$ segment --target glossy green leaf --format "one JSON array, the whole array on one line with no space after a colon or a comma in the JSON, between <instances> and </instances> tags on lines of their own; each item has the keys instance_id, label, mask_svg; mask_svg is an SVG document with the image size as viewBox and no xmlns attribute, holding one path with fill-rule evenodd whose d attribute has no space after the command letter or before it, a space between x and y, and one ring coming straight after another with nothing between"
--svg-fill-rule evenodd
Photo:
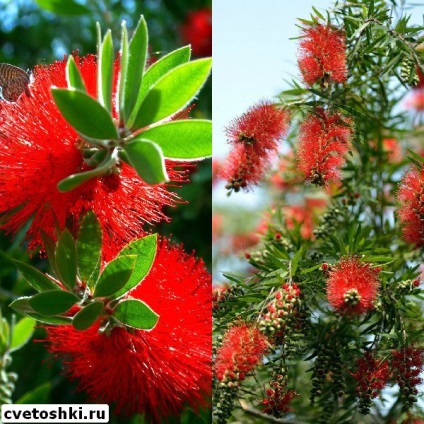
<instances>
[{"instance_id":1,"label":"glossy green leaf","mask_svg":"<svg viewBox=\"0 0 424 424\"><path fill-rule=\"evenodd\" d=\"M112 156L107 156L104 161L95 168L89 171L83 172L76 174L71 175L60 181L57 185L59 191L63 192L67 192L72 190L91 179L102 175L110 171L113 166L118 162L118 153L116 150L116 154L112 153Z\"/></svg>"},{"instance_id":2,"label":"glossy green leaf","mask_svg":"<svg viewBox=\"0 0 424 424\"><path fill-rule=\"evenodd\" d=\"M65 229L60 236L57 243L55 255L57 270L62 283L71 291L74 289L76 283L77 269L77 250L75 241L69 231Z\"/></svg>"},{"instance_id":3,"label":"glossy green leaf","mask_svg":"<svg viewBox=\"0 0 424 424\"><path fill-rule=\"evenodd\" d=\"M28 299L29 306L36 312L43 315L49 316L61 314L67 311L74 305L78 302L78 298L73 294L69 292L58 290L52 290L37 294L33 296Z\"/></svg>"},{"instance_id":4,"label":"glossy green leaf","mask_svg":"<svg viewBox=\"0 0 424 424\"><path fill-rule=\"evenodd\" d=\"M45 404L49 402L49 395L51 388L51 383L44 383L31 390L27 392L18 399L15 403L18 404Z\"/></svg>"},{"instance_id":5,"label":"glossy green leaf","mask_svg":"<svg viewBox=\"0 0 424 424\"><path fill-rule=\"evenodd\" d=\"M13 329L12 338L10 348L11 352L20 349L23 345L27 343L32 336L34 331L34 327L36 322L33 318L26 317L19 320Z\"/></svg>"},{"instance_id":6,"label":"glossy green leaf","mask_svg":"<svg viewBox=\"0 0 424 424\"><path fill-rule=\"evenodd\" d=\"M148 49L148 31L146 23L143 16L141 16L129 44L128 55L128 64L126 72L126 75L122 75L124 87L123 101L125 118L128 118L131 114L136 104L140 89L146 61Z\"/></svg>"},{"instance_id":7,"label":"glossy green leaf","mask_svg":"<svg viewBox=\"0 0 424 424\"><path fill-rule=\"evenodd\" d=\"M109 297L113 295L118 291L123 288L131 276L134 268L137 256L135 255L127 255L123 256L120 256L108 263L100 276L95 288L94 295L95 298L100 297Z\"/></svg>"},{"instance_id":8,"label":"glossy green leaf","mask_svg":"<svg viewBox=\"0 0 424 424\"><path fill-rule=\"evenodd\" d=\"M115 298L125 294L142 282L142 281L149 272L155 259L157 248L157 234L153 234L137 240L136 240L125 246L119 254L119 256L124 255L137 255L137 256L132 275L123 288L115 293Z\"/></svg>"},{"instance_id":9,"label":"glossy green leaf","mask_svg":"<svg viewBox=\"0 0 424 424\"><path fill-rule=\"evenodd\" d=\"M29 301L30 297L21 297L17 299L16 299L8 305L13 309L13 310L21 314L27 314L27 312L34 312L28 301Z\"/></svg>"},{"instance_id":10,"label":"glossy green leaf","mask_svg":"<svg viewBox=\"0 0 424 424\"><path fill-rule=\"evenodd\" d=\"M125 121L124 96L124 90L125 86L124 82L126 79L128 64L129 57L128 56L128 34L125 21L122 21L121 26L121 34L120 57L120 74L118 83L119 85L118 91L119 95L119 109L121 123Z\"/></svg>"},{"instance_id":11,"label":"glossy green leaf","mask_svg":"<svg viewBox=\"0 0 424 424\"><path fill-rule=\"evenodd\" d=\"M159 146L151 141L140 138L132 141L125 145L124 149L132 166L134 167L140 177L148 184L156 184L165 182L169 180L166 170L164 156Z\"/></svg>"},{"instance_id":12,"label":"glossy green leaf","mask_svg":"<svg viewBox=\"0 0 424 424\"><path fill-rule=\"evenodd\" d=\"M112 36L110 30L108 30L99 49L99 70L97 74L98 95L100 104L110 111L112 106L112 91L113 79L114 57L114 53Z\"/></svg>"},{"instance_id":13,"label":"glossy green leaf","mask_svg":"<svg viewBox=\"0 0 424 424\"><path fill-rule=\"evenodd\" d=\"M159 125L151 128L141 134L142 137L154 141L162 150L163 154L166 158L170 158L180 160L198 160L212 155L212 122L207 120L176 120Z\"/></svg>"},{"instance_id":14,"label":"glossy green leaf","mask_svg":"<svg viewBox=\"0 0 424 424\"><path fill-rule=\"evenodd\" d=\"M77 89L86 92L86 88L80 72L75 62L74 57L70 55L67 62L66 71L66 75L68 86L68 87Z\"/></svg>"},{"instance_id":15,"label":"glossy green leaf","mask_svg":"<svg viewBox=\"0 0 424 424\"><path fill-rule=\"evenodd\" d=\"M34 312L28 312L24 315L26 315L33 318L38 321L44 324L51 325L70 325L72 321L73 320L69 317L61 316L47 316Z\"/></svg>"},{"instance_id":16,"label":"glossy green leaf","mask_svg":"<svg viewBox=\"0 0 424 424\"><path fill-rule=\"evenodd\" d=\"M19 313L33 318L43 323L56 325L69 324L71 323L71 317L49 316L45 316L34 311L34 310L29 303L30 297L21 297L12 302L9 306L14 310Z\"/></svg>"},{"instance_id":17,"label":"glossy green leaf","mask_svg":"<svg viewBox=\"0 0 424 424\"><path fill-rule=\"evenodd\" d=\"M40 230L41 238L43 242L44 248L50 265L53 269L57 276L57 273L58 275L56 264L55 253L55 249L56 245L53 239L46 234L41 228Z\"/></svg>"},{"instance_id":18,"label":"glossy green leaf","mask_svg":"<svg viewBox=\"0 0 424 424\"><path fill-rule=\"evenodd\" d=\"M100 223L95 214L91 211L90 211L85 215L78 233L77 246L78 270L82 281L86 282L91 287L97 279L100 266L102 241L102 232Z\"/></svg>"},{"instance_id":19,"label":"glossy green leaf","mask_svg":"<svg viewBox=\"0 0 424 424\"><path fill-rule=\"evenodd\" d=\"M150 307L140 300L132 299L127 299L119 302L113 313L114 317L121 322L126 325L137 329L150 330L154 328L158 321L159 317Z\"/></svg>"},{"instance_id":20,"label":"glossy green leaf","mask_svg":"<svg viewBox=\"0 0 424 424\"><path fill-rule=\"evenodd\" d=\"M90 12L90 9L83 5L78 3L73 0L36 0L36 2L40 8L52 13L65 16L79 16L91 13Z\"/></svg>"},{"instance_id":21,"label":"glossy green leaf","mask_svg":"<svg viewBox=\"0 0 424 424\"><path fill-rule=\"evenodd\" d=\"M138 96L137 103L127 123L130 128L132 126L137 113L146 95L150 89L158 80L172 69L179 65L186 63L190 60L191 51L190 46L186 46L171 52L160 59L149 67L143 77L140 91Z\"/></svg>"},{"instance_id":22,"label":"glossy green leaf","mask_svg":"<svg viewBox=\"0 0 424 424\"><path fill-rule=\"evenodd\" d=\"M159 79L147 94L136 116L132 129L139 129L173 115L181 110L188 105L191 100L195 97L208 78L211 68L211 58L197 60L180 65L176 67Z\"/></svg>"},{"instance_id":23,"label":"glossy green leaf","mask_svg":"<svg viewBox=\"0 0 424 424\"><path fill-rule=\"evenodd\" d=\"M93 98L87 94L79 90L71 89L66 89L52 88L52 94L56 104L64 117L77 131L83 135L94 139L105 140L111 139L118 140L118 133L110 113L99 103Z\"/></svg>"},{"instance_id":24,"label":"glossy green leaf","mask_svg":"<svg viewBox=\"0 0 424 424\"><path fill-rule=\"evenodd\" d=\"M47 290L59 289L59 287L50 279L44 274L37 269L23 262L17 260L13 260L13 262L21 273L25 280L35 289L40 292Z\"/></svg>"},{"instance_id":25,"label":"glossy green leaf","mask_svg":"<svg viewBox=\"0 0 424 424\"><path fill-rule=\"evenodd\" d=\"M72 320L72 324L75 329L82 331L88 328L97 321L103 310L104 304L100 300L95 302L91 303L86 306L77 313Z\"/></svg>"}]
</instances>

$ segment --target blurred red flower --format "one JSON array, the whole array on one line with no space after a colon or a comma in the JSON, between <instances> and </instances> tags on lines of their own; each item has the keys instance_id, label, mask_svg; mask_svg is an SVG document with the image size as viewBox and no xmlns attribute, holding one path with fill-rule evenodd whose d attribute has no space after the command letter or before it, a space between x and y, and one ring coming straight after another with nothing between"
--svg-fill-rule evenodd
<instances>
[{"instance_id":1,"label":"blurred red flower","mask_svg":"<svg viewBox=\"0 0 424 424\"><path fill-rule=\"evenodd\" d=\"M378 275L379 270L371 267L369 263L362 263L357 257L343 257L329 272L330 276L327 282L327 297L330 304L341 314L359 315L373 308L373 303L377 296L379 286Z\"/></svg>"},{"instance_id":2,"label":"blurred red flower","mask_svg":"<svg viewBox=\"0 0 424 424\"><path fill-rule=\"evenodd\" d=\"M243 381L248 373L252 371L266 352L269 346L267 339L256 327L245 323L240 323L230 328L224 336L221 347L217 351L215 362L215 373L218 380L227 382L232 381Z\"/></svg>"},{"instance_id":3,"label":"blurred red flower","mask_svg":"<svg viewBox=\"0 0 424 424\"><path fill-rule=\"evenodd\" d=\"M401 181L398 193L397 195L399 204L397 212L402 229L403 238L404 238L406 242L413 244L417 247L421 247L424 246L424 191L424 168L420 171L413 169L406 173Z\"/></svg>"},{"instance_id":4,"label":"blurred red flower","mask_svg":"<svg viewBox=\"0 0 424 424\"><path fill-rule=\"evenodd\" d=\"M116 326L109 335L98 332L98 326L93 326L84 331L77 331L71 326L47 326L48 349L57 357L63 360L66 371L72 380L78 380L78 389L87 391L90 402L115 403L115 412L125 414L144 413L152 423L160 423L162 417L179 415L184 407L188 405L195 410L208 404L211 392L211 348L211 279L202 262L187 254L178 246L171 246L164 240L158 244L158 251L152 268L147 277L129 294L134 298L143 300L160 316L156 327L150 331L128 330Z\"/></svg>"},{"instance_id":5,"label":"blurred red flower","mask_svg":"<svg viewBox=\"0 0 424 424\"><path fill-rule=\"evenodd\" d=\"M204 8L199 10L193 11L188 14L181 28L181 34L184 42L191 44L193 56L212 56L212 12L210 8Z\"/></svg>"},{"instance_id":6,"label":"blurred red flower","mask_svg":"<svg viewBox=\"0 0 424 424\"><path fill-rule=\"evenodd\" d=\"M352 125L352 121L337 112L331 113L321 108L316 108L313 114L306 117L299 130L299 138L297 152L297 156L300 170L304 173L305 178L318 185L326 185L330 182L339 180L341 176L340 168L344 165L345 161L344 157L351 147L351 141L353 130Z\"/></svg>"},{"instance_id":7,"label":"blurred red flower","mask_svg":"<svg viewBox=\"0 0 424 424\"><path fill-rule=\"evenodd\" d=\"M316 24L302 29L302 35L298 57L298 65L305 83L311 86L318 82L325 83L332 81L339 83L345 82L347 78L346 51L345 36L342 31L330 25Z\"/></svg>"},{"instance_id":8,"label":"blurred red flower","mask_svg":"<svg viewBox=\"0 0 424 424\"><path fill-rule=\"evenodd\" d=\"M61 115L53 100L50 90L51 86L66 87L65 68L67 61L63 60L47 66L37 66L34 71L34 80L30 86L31 97L23 96L15 103L0 103L0 138L3 147L0 154L0 214L2 218L2 229L14 234L33 217L27 236L30 241L29 248L34 249L43 246L39 232L43 231L53 238L56 224L62 229L68 224L75 228L81 215L91 208L102 224L106 258L112 257L126 242L144 234L143 226L168 219L162 210L164 206L174 206L181 199L168 189L175 183L187 180L186 171L176 170L177 164L167 161L167 168L172 184L149 185L139 178L134 169L123 163L120 175L114 174L92 179L68 193L58 192L57 183L72 174L89 169L82 155L83 144L80 137ZM90 95L96 96L96 64L94 55L83 58L75 58Z\"/></svg>"}]
</instances>

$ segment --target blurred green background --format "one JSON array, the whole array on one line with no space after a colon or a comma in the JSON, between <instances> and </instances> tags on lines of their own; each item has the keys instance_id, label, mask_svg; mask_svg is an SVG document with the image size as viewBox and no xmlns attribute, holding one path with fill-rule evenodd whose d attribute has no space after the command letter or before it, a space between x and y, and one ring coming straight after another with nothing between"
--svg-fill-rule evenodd
<instances>
[{"instance_id":1,"label":"blurred green background","mask_svg":"<svg viewBox=\"0 0 424 424\"><path fill-rule=\"evenodd\" d=\"M100 22L103 32L110 27L115 37L119 36L121 20L125 20L131 32L142 13L145 17L149 28L151 60L190 42L193 47L193 57L211 56L211 24L206 11L211 9L211 0L4 0L0 0L0 61L27 69L39 64L48 64L78 50L80 55L96 52L95 23ZM209 159L199 164L191 175L191 182L176 190L187 203L166 211L173 221L154 228L157 232L171 236L176 243L183 243L187 252L195 251L197 257L201 257L210 269L211 261L211 164ZM62 367L46 351L42 344L32 341L13 354L13 362L8 370L16 372L19 376L13 396L13 401L21 400L25 403L82 403L86 401L84 393L75 393L75 386L62 376ZM17 296L33 294L12 265L0 256L0 307L6 317L10 319L11 311L8 305ZM24 261L29 261L23 240L24 232L13 240L0 233L0 249L10 255ZM211 79L197 99L190 115L197 118L211 118ZM176 423L210 422L210 412L205 410L200 418L187 411ZM111 418L112 423L127 423L143 422L142 417L120 418ZM37 328L33 340L43 340L43 328ZM36 258L31 258L41 270L46 268L46 263ZM115 40L117 49L120 40Z\"/></svg>"}]
</instances>

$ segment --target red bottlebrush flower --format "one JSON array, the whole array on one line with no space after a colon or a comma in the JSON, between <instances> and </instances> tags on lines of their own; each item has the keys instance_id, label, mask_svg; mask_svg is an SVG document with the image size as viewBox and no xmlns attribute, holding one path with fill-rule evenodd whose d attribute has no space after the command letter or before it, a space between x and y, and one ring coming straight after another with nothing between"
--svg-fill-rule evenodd
<instances>
[{"instance_id":1,"label":"red bottlebrush flower","mask_svg":"<svg viewBox=\"0 0 424 424\"><path fill-rule=\"evenodd\" d=\"M283 375L279 375L269 383L270 388L266 390L266 397L262 401L262 411L267 414L273 416L277 418L281 418L285 414L292 411L291 402L298 394L295 390L288 390L286 386L286 380Z\"/></svg>"},{"instance_id":2,"label":"red bottlebrush flower","mask_svg":"<svg viewBox=\"0 0 424 424\"><path fill-rule=\"evenodd\" d=\"M193 56L212 56L212 12L210 8L202 9L190 12L187 16L184 23L181 28L181 34L184 41L191 44Z\"/></svg>"},{"instance_id":3,"label":"red bottlebrush flower","mask_svg":"<svg viewBox=\"0 0 424 424\"><path fill-rule=\"evenodd\" d=\"M228 382L236 382L243 381L248 373L252 371L266 352L268 348L268 342L266 337L255 327L246 323L242 323L234 326L228 330L223 339L222 345L217 351L215 362L215 373L219 381Z\"/></svg>"},{"instance_id":4,"label":"red bottlebrush flower","mask_svg":"<svg viewBox=\"0 0 424 424\"><path fill-rule=\"evenodd\" d=\"M402 229L402 234L405 241L419 247L424 246L424 169L421 170L413 169L406 173L401 181L398 193L397 195L399 204L397 212Z\"/></svg>"},{"instance_id":5,"label":"red bottlebrush flower","mask_svg":"<svg viewBox=\"0 0 424 424\"><path fill-rule=\"evenodd\" d=\"M264 101L251 107L242 115L232 121L226 130L226 134L231 144L236 145L241 144L248 145L252 145L258 153L268 150L274 151L278 149L279 140L286 134L289 124L289 115L287 111L279 108L271 103Z\"/></svg>"},{"instance_id":6,"label":"red bottlebrush flower","mask_svg":"<svg viewBox=\"0 0 424 424\"><path fill-rule=\"evenodd\" d=\"M377 297L379 282L377 277L379 270L371 268L370 264L360 262L358 258L354 257L345 257L329 271L330 276L327 282L327 295L329 303L341 314L361 314L373 308L373 302Z\"/></svg>"},{"instance_id":7,"label":"red bottlebrush flower","mask_svg":"<svg viewBox=\"0 0 424 424\"><path fill-rule=\"evenodd\" d=\"M258 184L262 179L268 167L270 159L267 153L265 156L258 156L252 146L237 145L232 150L220 169L220 177L228 182L226 188L231 191L238 192L242 189L247 191L253 186Z\"/></svg>"},{"instance_id":8,"label":"red bottlebrush flower","mask_svg":"<svg viewBox=\"0 0 424 424\"><path fill-rule=\"evenodd\" d=\"M345 37L344 32L330 25L317 24L303 28L298 57L298 65L305 83L311 86L317 82L326 83L330 81L337 83L342 83L346 81L347 77L346 52Z\"/></svg>"},{"instance_id":9,"label":"red bottlebrush flower","mask_svg":"<svg viewBox=\"0 0 424 424\"><path fill-rule=\"evenodd\" d=\"M416 386L422 383L422 379L420 376L424 368L424 349L410 346L392 352L392 359L391 364L394 376L400 389L400 398L406 409L409 409L417 399L418 390Z\"/></svg>"},{"instance_id":10,"label":"red bottlebrush flower","mask_svg":"<svg viewBox=\"0 0 424 424\"><path fill-rule=\"evenodd\" d=\"M308 180L315 184L322 185L327 185L331 181L338 181L341 177L341 173L340 169L345 163L345 155L351 148L351 140L353 132L351 119L345 117L337 112L331 113L321 108L317 108L314 113L308 116L300 127L297 154L300 169Z\"/></svg>"},{"instance_id":11,"label":"red bottlebrush flower","mask_svg":"<svg viewBox=\"0 0 424 424\"><path fill-rule=\"evenodd\" d=\"M237 192L241 188L249 189L249 186L257 184L262 178L271 159L277 152L279 141L287 132L289 125L289 115L286 110L277 108L274 104L267 102L262 102L249 108L247 112L232 121L226 131L229 141L234 147L227 160L221 169L220 173L221 177L228 180L229 184L226 188L233 189Z\"/></svg>"},{"instance_id":12,"label":"red bottlebrush flower","mask_svg":"<svg viewBox=\"0 0 424 424\"><path fill-rule=\"evenodd\" d=\"M363 358L358 359L357 364L357 371L352 375L358 383L356 390L357 395L359 399L359 406L361 413L368 414L369 410L372 405L372 399L377 397L379 393L386 385L390 377L390 371L388 361L382 361L375 358L371 352L366 352Z\"/></svg>"},{"instance_id":13,"label":"red bottlebrush flower","mask_svg":"<svg viewBox=\"0 0 424 424\"><path fill-rule=\"evenodd\" d=\"M408 109L412 109L416 111L416 112L420 112L424 111L424 89L422 87L415 89L411 90L404 102L404 106Z\"/></svg>"},{"instance_id":14,"label":"red bottlebrush flower","mask_svg":"<svg viewBox=\"0 0 424 424\"><path fill-rule=\"evenodd\" d=\"M47 327L48 349L57 357L63 360L67 373L71 379L78 381L78 389L87 391L90 402L115 403L115 412L125 414L143 413L154 423L162 422L160 417L179 415L186 405L196 409L207 405L211 392L211 279L202 262L187 254L178 246L171 246L164 240L159 245L153 266L147 277L129 294L134 298L143 300L160 316L156 327L150 331L128 330L116 326L109 335L98 332L95 325L84 331L78 331L69 326Z\"/></svg>"},{"instance_id":15,"label":"red bottlebrush flower","mask_svg":"<svg viewBox=\"0 0 424 424\"><path fill-rule=\"evenodd\" d=\"M34 80L30 85L31 97L23 96L15 103L1 103L0 108L0 138L3 146L0 156L0 214L2 218L2 229L14 234L33 217L27 236L30 241L29 249L33 249L42 245L40 234L41 229L53 238L56 223L62 229L69 223L76 226L81 215L90 209L94 211L101 223L106 246L105 257L109 260L126 242L144 234L143 226L168 219L162 211L164 206L174 206L179 200L177 195L169 191L170 184L149 185L139 178L135 170L123 163L121 173L92 179L72 191L64 193L57 191L58 182L72 174L89 169L83 158L81 140L77 133L63 118L53 100L50 90L51 86L66 87L65 68L66 60L47 66L35 67ZM82 59L75 57L90 95L96 96L96 64L94 55ZM176 163L167 162L167 171L172 182L186 181L186 171L175 170Z\"/></svg>"}]
</instances>

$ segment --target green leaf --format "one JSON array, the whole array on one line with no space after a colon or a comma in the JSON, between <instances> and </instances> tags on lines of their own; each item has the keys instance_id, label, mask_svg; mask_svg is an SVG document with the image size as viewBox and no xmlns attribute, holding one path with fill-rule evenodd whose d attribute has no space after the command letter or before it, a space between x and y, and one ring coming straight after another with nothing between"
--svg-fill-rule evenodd
<instances>
[{"instance_id":1,"label":"green leaf","mask_svg":"<svg viewBox=\"0 0 424 424\"><path fill-rule=\"evenodd\" d=\"M13 262L21 273L26 281L35 289L40 292L47 290L60 289L57 285L44 274L37 269L23 262L12 259Z\"/></svg>"},{"instance_id":2,"label":"green leaf","mask_svg":"<svg viewBox=\"0 0 424 424\"><path fill-rule=\"evenodd\" d=\"M78 330L82 331L88 328L93 324L94 324L101 314L102 313L104 304L100 301L96 301L89 304L79 311L74 317L72 323L73 327Z\"/></svg>"},{"instance_id":3,"label":"green leaf","mask_svg":"<svg viewBox=\"0 0 424 424\"><path fill-rule=\"evenodd\" d=\"M125 87L124 81L126 80L128 65L129 56L128 58L128 34L125 21L121 21L121 35L120 58L120 75L118 81L119 86L118 90L119 96L119 105L120 121L125 123L124 95L124 91Z\"/></svg>"},{"instance_id":4,"label":"green leaf","mask_svg":"<svg viewBox=\"0 0 424 424\"><path fill-rule=\"evenodd\" d=\"M314 12L317 16L319 18L323 20L325 20L324 16L313 6L312 7L312 8Z\"/></svg>"},{"instance_id":5,"label":"green leaf","mask_svg":"<svg viewBox=\"0 0 424 424\"><path fill-rule=\"evenodd\" d=\"M86 88L80 72L75 62L74 57L70 55L67 62L66 71L66 77L68 85L68 87L72 88L77 89L83 92L86 92Z\"/></svg>"},{"instance_id":6,"label":"green leaf","mask_svg":"<svg viewBox=\"0 0 424 424\"><path fill-rule=\"evenodd\" d=\"M36 0L36 2L40 8L52 13L65 16L78 16L88 14L90 13L90 9L85 6L78 3L73 0Z\"/></svg>"},{"instance_id":7,"label":"green leaf","mask_svg":"<svg viewBox=\"0 0 424 424\"><path fill-rule=\"evenodd\" d=\"M160 59L148 68L145 74L144 74L136 105L127 123L130 128L133 125L136 114L140 107L146 95L151 88L158 80L172 69L179 65L186 63L190 60L191 52L190 46L186 46L171 52Z\"/></svg>"},{"instance_id":8,"label":"green leaf","mask_svg":"<svg viewBox=\"0 0 424 424\"><path fill-rule=\"evenodd\" d=\"M169 181L165 165L165 160L162 151L158 145L148 140L141 139L137 139L130 142L123 147L131 164L135 169L140 177L147 183L152 185Z\"/></svg>"},{"instance_id":9,"label":"green leaf","mask_svg":"<svg viewBox=\"0 0 424 424\"><path fill-rule=\"evenodd\" d=\"M149 272L153 264L156 255L157 247L157 234L153 234L137 240L136 240L125 246L119 254L119 256L130 255L136 254L137 256L132 275L123 288L114 293L116 298L125 294L142 282L142 281Z\"/></svg>"},{"instance_id":10,"label":"green leaf","mask_svg":"<svg viewBox=\"0 0 424 424\"><path fill-rule=\"evenodd\" d=\"M65 229L60 236L57 243L55 255L57 270L62 283L71 291L74 289L76 283L77 269L77 250L75 241L69 231Z\"/></svg>"},{"instance_id":11,"label":"green leaf","mask_svg":"<svg viewBox=\"0 0 424 424\"><path fill-rule=\"evenodd\" d=\"M54 240L47 235L44 231L40 229L41 238L43 242L44 248L46 252L48 260L56 275L58 274L56 265L55 254L55 244Z\"/></svg>"},{"instance_id":12,"label":"green leaf","mask_svg":"<svg viewBox=\"0 0 424 424\"><path fill-rule=\"evenodd\" d=\"M51 316L47 317L36 312L34 310L29 303L30 297L21 297L12 302L9 306L14 310L19 313L33 318L43 323L56 325L69 324L71 323L71 317L61 317Z\"/></svg>"},{"instance_id":13,"label":"green leaf","mask_svg":"<svg viewBox=\"0 0 424 424\"><path fill-rule=\"evenodd\" d=\"M140 90L148 51L148 32L146 23L142 15L133 34L129 44L128 65L126 72L126 75L122 75L124 87L124 96L123 100L124 108L124 115L126 119L131 115L136 105Z\"/></svg>"},{"instance_id":14,"label":"green leaf","mask_svg":"<svg viewBox=\"0 0 424 424\"><path fill-rule=\"evenodd\" d=\"M108 30L99 49L99 56L98 60L99 64L99 69L97 75L98 96L100 104L110 111L112 106L112 91L113 79L114 57L114 52L111 31Z\"/></svg>"},{"instance_id":15,"label":"green leaf","mask_svg":"<svg viewBox=\"0 0 424 424\"><path fill-rule=\"evenodd\" d=\"M110 113L99 103L93 98L87 94L79 90L73 89L66 89L52 88L52 94L56 104L65 119L81 134L90 138L101 140L106 140L110 139L117 140L119 139L118 133Z\"/></svg>"},{"instance_id":16,"label":"green leaf","mask_svg":"<svg viewBox=\"0 0 424 424\"><path fill-rule=\"evenodd\" d=\"M56 315L61 314L67 311L78 302L78 298L73 294L69 292L58 290L52 290L37 294L33 296L28 299L29 306L36 312L43 315L48 316Z\"/></svg>"},{"instance_id":17,"label":"green leaf","mask_svg":"<svg viewBox=\"0 0 424 424\"><path fill-rule=\"evenodd\" d=\"M51 383L44 383L31 390L27 392L22 396L14 403L19 404L47 404L49 400L49 393L51 389Z\"/></svg>"},{"instance_id":18,"label":"green leaf","mask_svg":"<svg viewBox=\"0 0 424 424\"><path fill-rule=\"evenodd\" d=\"M32 336L34 331L35 321L33 318L26 317L19 320L13 329L12 338L10 347L10 351L14 351L20 349L23 345L27 343Z\"/></svg>"},{"instance_id":19,"label":"green leaf","mask_svg":"<svg viewBox=\"0 0 424 424\"><path fill-rule=\"evenodd\" d=\"M298 265L299 261L302 256L303 252L303 248L301 247L295 254L292 260L291 259L290 275L291 277L295 275Z\"/></svg>"},{"instance_id":20,"label":"green leaf","mask_svg":"<svg viewBox=\"0 0 424 424\"><path fill-rule=\"evenodd\" d=\"M112 153L107 156L102 163L101 163L95 168L89 171L79 173L71 175L60 181L57 185L58 190L62 192L67 192L72 190L89 180L96 177L103 175L108 172L110 172L111 168L118 162L118 151L114 150Z\"/></svg>"},{"instance_id":21,"label":"green leaf","mask_svg":"<svg viewBox=\"0 0 424 424\"><path fill-rule=\"evenodd\" d=\"M409 156L408 154L407 158L410 160L420 169L422 169L424 165L424 157L410 149L408 149Z\"/></svg>"},{"instance_id":22,"label":"green leaf","mask_svg":"<svg viewBox=\"0 0 424 424\"><path fill-rule=\"evenodd\" d=\"M91 210L84 217L78 234L77 245L78 271L82 281L86 282L91 289L94 284L99 271L101 258L102 236L102 230L99 221L96 216Z\"/></svg>"},{"instance_id":23,"label":"green leaf","mask_svg":"<svg viewBox=\"0 0 424 424\"><path fill-rule=\"evenodd\" d=\"M170 116L178 112L188 105L189 103L197 94L208 78L211 68L211 58L197 60L177 66L162 77L157 82L150 90L147 94L138 112L132 129L139 129Z\"/></svg>"},{"instance_id":24,"label":"green leaf","mask_svg":"<svg viewBox=\"0 0 424 424\"><path fill-rule=\"evenodd\" d=\"M154 141L162 150L163 154L166 158L170 158L180 160L189 160L191 159L198 160L212 155L212 122L207 120L178 120L162 124L151 128L141 134L142 137Z\"/></svg>"},{"instance_id":25,"label":"green leaf","mask_svg":"<svg viewBox=\"0 0 424 424\"><path fill-rule=\"evenodd\" d=\"M137 256L135 255L127 255L123 256L120 256L108 263L100 276L95 288L94 293L94 298L103 297L109 297L115 294L119 290L123 288L131 276L134 268Z\"/></svg>"},{"instance_id":26,"label":"green leaf","mask_svg":"<svg viewBox=\"0 0 424 424\"><path fill-rule=\"evenodd\" d=\"M26 315L33 318L38 321L44 324L51 325L67 325L71 324L72 320L72 318L71 317L59 316L47 316L34 312L28 312L24 314Z\"/></svg>"},{"instance_id":27,"label":"green leaf","mask_svg":"<svg viewBox=\"0 0 424 424\"><path fill-rule=\"evenodd\" d=\"M150 307L140 300L132 299L127 299L118 303L112 315L121 322L126 325L137 329L150 330L156 326L159 316Z\"/></svg>"}]
</instances>

